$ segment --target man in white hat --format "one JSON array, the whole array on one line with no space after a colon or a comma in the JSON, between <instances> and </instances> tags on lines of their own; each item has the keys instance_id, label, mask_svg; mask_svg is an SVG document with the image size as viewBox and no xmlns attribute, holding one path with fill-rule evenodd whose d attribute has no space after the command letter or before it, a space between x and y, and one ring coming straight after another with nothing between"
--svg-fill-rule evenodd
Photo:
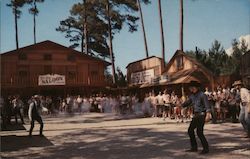
<instances>
[{"instance_id":1,"label":"man in white hat","mask_svg":"<svg viewBox=\"0 0 250 159\"><path fill-rule=\"evenodd\" d=\"M234 87L240 91L241 105L241 109L239 117L239 121L240 121L244 129L247 133L248 134L244 137L250 138L250 94L248 89L243 87L243 85L241 81L235 81L233 85Z\"/></svg>"},{"instance_id":2,"label":"man in white hat","mask_svg":"<svg viewBox=\"0 0 250 159\"><path fill-rule=\"evenodd\" d=\"M37 121L40 125L40 134L38 135L43 136L43 121L40 114L39 109L41 109L40 103L41 103L38 95L34 95L34 101L30 103L29 108L28 115L31 122L31 126L29 131L29 135L30 137L32 136L32 132L34 127L34 122Z\"/></svg>"}]
</instances>

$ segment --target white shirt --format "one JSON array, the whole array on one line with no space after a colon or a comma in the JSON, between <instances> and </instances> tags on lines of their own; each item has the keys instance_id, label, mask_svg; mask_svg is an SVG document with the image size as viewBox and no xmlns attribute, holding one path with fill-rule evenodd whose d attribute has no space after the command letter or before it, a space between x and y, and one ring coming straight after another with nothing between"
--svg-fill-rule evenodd
<instances>
[{"instance_id":1,"label":"white shirt","mask_svg":"<svg viewBox=\"0 0 250 159\"><path fill-rule=\"evenodd\" d=\"M163 99L165 102L166 103L170 103L170 95L168 94L163 94Z\"/></svg>"},{"instance_id":2,"label":"white shirt","mask_svg":"<svg viewBox=\"0 0 250 159\"><path fill-rule=\"evenodd\" d=\"M160 95L160 94L156 97L158 98L158 102L160 105L164 105L164 102L163 95Z\"/></svg>"},{"instance_id":3,"label":"white shirt","mask_svg":"<svg viewBox=\"0 0 250 159\"><path fill-rule=\"evenodd\" d=\"M240 91L240 95L242 103L246 103L250 102L250 95L249 90L245 88L241 88Z\"/></svg>"},{"instance_id":4,"label":"white shirt","mask_svg":"<svg viewBox=\"0 0 250 159\"><path fill-rule=\"evenodd\" d=\"M150 97L151 99L151 103L154 105L158 104L158 100L157 96L152 96Z\"/></svg>"},{"instance_id":5,"label":"white shirt","mask_svg":"<svg viewBox=\"0 0 250 159\"><path fill-rule=\"evenodd\" d=\"M80 97L77 98L77 103L80 103L78 104L82 103L82 98Z\"/></svg>"},{"instance_id":6,"label":"white shirt","mask_svg":"<svg viewBox=\"0 0 250 159\"><path fill-rule=\"evenodd\" d=\"M121 100L121 104L127 104L127 100L126 96L122 96L120 100Z\"/></svg>"}]
</instances>

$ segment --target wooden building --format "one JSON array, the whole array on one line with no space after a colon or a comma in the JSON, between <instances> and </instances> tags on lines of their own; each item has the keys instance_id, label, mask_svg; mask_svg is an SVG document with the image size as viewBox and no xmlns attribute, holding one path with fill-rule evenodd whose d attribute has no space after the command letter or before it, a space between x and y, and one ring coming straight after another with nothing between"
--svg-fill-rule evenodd
<instances>
[{"instance_id":1,"label":"wooden building","mask_svg":"<svg viewBox=\"0 0 250 159\"><path fill-rule=\"evenodd\" d=\"M242 54L241 67L241 75L243 83L247 86L246 87L250 89L250 50L247 52L243 55Z\"/></svg>"},{"instance_id":2,"label":"wooden building","mask_svg":"<svg viewBox=\"0 0 250 159\"><path fill-rule=\"evenodd\" d=\"M15 50L0 54L1 60L1 90L3 95L12 94L25 94L30 95L39 93L52 95L53 94L64 95L67 93L82 94L88 92L92 89L104 88L106 85L104 78L104 70L109 64L109 63L98 58L96 58L66 47L51 41L44 41L42 42Z\"/></svg>"},{"instance_id":3,"label":"wooden building","mask_svg":"<svg viewBox=\"0 0 250 159\"><path fill-rule=\"evenodd\" d=\"M198 62L193 58L181 51L177 50L164 69L162 63L162 59L154 56L131 63L127 67L127 75L130 86L137 87L141 88L141 92L149 92L153 90L156 92L165 90L166 88L169 92L174 91L181 96L184 92L188 92L188 83L193 80L197 81L202 83L203 87L208 87L213 91L215 87L215 79L213 73L206 68Z\"/></svg>"},{"instance_id":4,"label":"wooden building","mask_svg":"<svg viewBox=\"0 0 250 159\"><path fill-rule=\"evenodd\" d=\"M162 58L156 57L157 56L153 56L133 62L128 64L126 68L127 68L127 78L129 86L140 86L144 84L151 83L154 78L160 76L162 73L164 69L163 70L163 65Z\"/></svg>"},{"instance_id":5,"label":"wooden building","mask_svg":"<svg viewBox=\"0 0 250 159\"><path fill-rule=\"evenodd\" d=\"M188 82L192 81L197 81L201 83L203 87L208 87L212 90L214 90L215 86L215 82L213 73L198 62L193 58L183 52L179 50L178 49L167 65L165 71L162 75L168 76L168 81L164 83L162 83L162 85L166 85L169 87L173 87L178 88L179 92L184 93L184 88L187 93Z\"/></svg>"}]
</instances>

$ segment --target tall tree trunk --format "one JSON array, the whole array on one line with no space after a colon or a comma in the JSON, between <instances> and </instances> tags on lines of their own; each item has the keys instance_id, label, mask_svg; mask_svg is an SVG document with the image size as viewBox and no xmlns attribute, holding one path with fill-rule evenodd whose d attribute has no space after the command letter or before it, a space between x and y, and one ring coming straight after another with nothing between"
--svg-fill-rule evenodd
<instances>
[{"instance_id":1,"label":"tall tree trunk","mask_svg":"<svg viewBox=\"0 0 250 159\"><path fill-rule=\"evenodd\" d=\"M184 19L183 14L183 0L180 0L180 50L183 51L183 17Z\"/></svg>"},{"instance_id":2,"label":"tall tree trunk","mask_svg":"<svg viewBox=\"0 0 250 159\"><path fill-rule=\"evenodd\" d=\"M162 56L163 68L162 72L164 70L165 66L165 51L164 36L163 28L162 15L161 4L161 0L158 0L158 6L159 10L158 8L159 12L160 22L161 38L162 50Z\"/></svg>"},{"instance_id":3,"label":"tall tree trunk","mask_svg":"<svg viewBox=\"0 0 250 159\"><path fill-rule=\"evenodd\" d=\"M137 0L137 4L139 9L141 22L142 26L143 33L144 39L144 43L146 54L147 59L149 57L148 50L147 41L146 36L144 23L142 11L141 7L140 0Z\"/></svg>"},{"instance_id":4,"label":"tall tree trunk","mask_svg":"<svg viewBox=\"0 0 250 159\"><path fill-rule=\"evenodd\" d=\"M81 51L83 54L84 50L84 35L81 34Z\"/></svg>"},{"instance_id":5,"label":"tall tree trunk","mask_svg":"<svg viewBox=\"0 0 250 159\"><path fill-rule=\"evenodd\" d=\"M112 76L113 84L116 84L115 75L115 63L113 51L112 40L112 30L110 14L110 7L109 0L107 0L107 10L108 24L109 40L110 45L109 48L110 55L112 67Z\"/></svg>"},{"instance_id":6,"label":"tall tree trunk","mask_svg":"<svg viewBox=\"0 0 250 159\"><path fill-rule=\"evenodd\" d=\"M16 5L14 9L15 23L15 30L16 34L15 32L16 40L16 49L19 49L19 45L18 36L18 28L17 20L18 18Z\"/></svg>"},{"instance_id":7,"label":"tall tree trunk","mask_svg":"<svg viewBox=\"0 0 250 159\"><path fill-rule=\"evenodd\" d=\"M34 25L33 28L34 40L34 44L36 44L36 12L37 10L36 1L34 1L34 8L33 21Z\"/></svg>"},{"instance_id":8,"label":"tall tree trunk","mask_svg":"<svg viewBox=\"0 0 250 159\"><path fill-rule=\"evenodd\" d=\"M87 0L83 0L84 6L84 31L85 45L84 43L85 49L85 54L89 54L88 45L88 38L87 23L87 13L86 8L87 10L86 4L87 6L86 1Z\"/></svg>"}]
</instances>

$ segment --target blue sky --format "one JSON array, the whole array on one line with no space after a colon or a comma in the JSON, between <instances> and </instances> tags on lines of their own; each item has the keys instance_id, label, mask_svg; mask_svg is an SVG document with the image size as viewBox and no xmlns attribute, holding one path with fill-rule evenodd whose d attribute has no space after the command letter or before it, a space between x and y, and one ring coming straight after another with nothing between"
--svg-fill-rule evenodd
<instances>
[{"instance_id":1,"label":"blue sky","mask_svg":"<svg viewBox=\"0 0 250 159\"><path fill-rule=\"evenodd\" d=\"M225 49L230 48L232 39L236 38L237 39L241 36L250 34L250 0L184 0L184 50L194 50L196 46L206 50L210 48L213 41L216 39L221 42ZM45 0L45 2L38 5L40 12L37 18L37 42L46 40L50 40L63 45L68 46L70 45L69 40L65 38L63 33L55 31L55 28L59 26L60 21L68 17L71 6L80 0ZM140 59L145 58L145 54L143 37L140 25L140 21L138 21L139 27L138 32L133 33L129 33L127 28L125 27L119 34L115 35L113 43L116 66L119 66L125 73L127 64ZM162 0L163 21L165 38L166 62L170 59L179 46L179 0ZM151 4L146 6L142 6L148 43L149 55L161 56L161 49L159 24L158 7L157 0L151 0ZM15 40L14 17L10 8L5 5L11 0L1 0L1 34L0 51L1 53L15 49ZM23 7L21 17L18 21L19 29L19 45L22 47L33 44L33 38L32 29L33 25L32 21L32 17L28 12L27 7Z\"/></svg>"}]
</instances>

